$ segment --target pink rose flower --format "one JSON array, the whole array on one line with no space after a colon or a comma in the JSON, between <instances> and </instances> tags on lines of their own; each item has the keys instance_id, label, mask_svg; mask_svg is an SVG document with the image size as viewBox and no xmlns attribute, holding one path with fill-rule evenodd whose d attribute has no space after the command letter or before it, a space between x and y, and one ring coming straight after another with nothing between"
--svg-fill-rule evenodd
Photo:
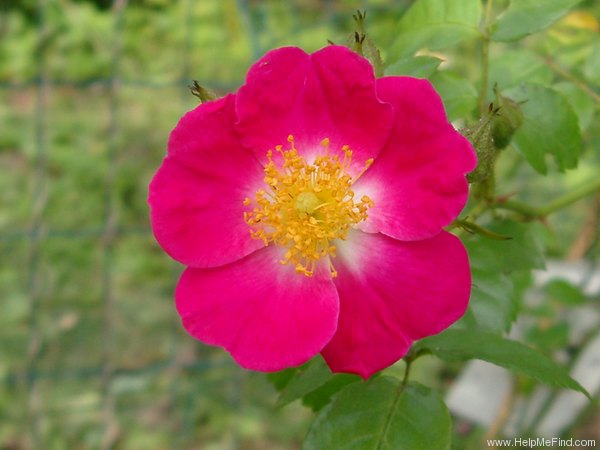
<instances>
[{"instance_id":1,"label":"pink rose flower","mask_svg":"<svg viewBox=\"0 0 600 450\"><path fill-rule=\"evenodd\" d=\"M152 227L157 240L167 253L188 267L182 275L174 297L186 331L203 342L224 347L243 368L270 372L301 364L320 352L333 372L354 372L366 378L402 358L415 340L440 332L461 317L467 307L471 284L467 253L458 238L441 229L455 219L467 201L468 186L464 175L474 169L476 161L472 147L448 122L441 100L427 80L393 76L375 79L370 62L343 47L329 46L309 55L298 48L282 48L271 51L250 68L245 84L236 93L199 106L187 113L173 130L168 145L168 153L150 185L149 194Z\"/></svg>"}]
</instances>

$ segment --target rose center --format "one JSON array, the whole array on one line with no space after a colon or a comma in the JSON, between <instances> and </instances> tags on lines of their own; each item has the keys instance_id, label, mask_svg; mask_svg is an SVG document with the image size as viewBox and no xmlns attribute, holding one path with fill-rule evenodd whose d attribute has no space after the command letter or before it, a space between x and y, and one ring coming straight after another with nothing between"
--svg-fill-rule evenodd
<instances>
[{"instance_id":1,"label":"rose center","mask_svg":"<svg viewBox=\"0 0 600 450\"><path fill-rule=\"evenodd\" d=\"M305 191L298 194L294 201L294 205L297 210L304 213L308 214L312 214L322 203L318 196L312 191Z\"/></svg>"},{"instance_id":2,"label":"rose center","mask_svg":"<svg viewBox=\"0 0 600 450\"><path fill-rule=\"evenodd\" d=\"M330 271L334 277L337 273L331 261L335 256L336 247L333 243L336 239L346 239L350 228L367 218L367 210L374 204L368 196L364 196L356 202L351 187L356 178L352 178L347 172L352 159L352 152L348 146L342 147L343 158L329 153L329 139L324 139L321 143L324 149L323 154L317 156L312 164L307 163L294 146L293 136L288 136L290 148L285 151L281 145L275 148L281 159L279 164L275 164L273 151L269 150L267 154L268 162L264 169L267 189L257 190L254 201L247 198L243 201L246 206L253 204L253 209L244 213L244 219L251 229L251 237L265 241L265 245L274 244L287 249L281 264L294 264L296 272L312 277L317 262L322 258L329 257ZM373 160L366 160L364 170L369 167Z\"/></svg>"}]
</instances>

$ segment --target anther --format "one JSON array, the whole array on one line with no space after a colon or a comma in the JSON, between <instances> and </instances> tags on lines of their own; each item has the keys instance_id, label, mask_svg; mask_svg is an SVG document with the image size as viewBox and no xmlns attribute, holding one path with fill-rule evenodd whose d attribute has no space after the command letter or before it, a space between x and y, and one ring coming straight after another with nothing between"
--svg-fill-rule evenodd
<instances>
[{"instance_id":1,"label":"anther","mask_svg":"<svg viewBox=\"0 0 600 450\"><path fill-rule=\"evenodd\" d=\"M274 244L287 249L281 263L294 265L296 272L309 276L313 275L317 262L322 258L329 258L331 277L338 275L330 260L336 256L336 247L330 243L336 239L346 239L350 228L367 217L366 210L374 204L367 196L363 196L359 202L355 202L354 193L351 189L353 178L345 172L351 164L352 152L349 146L342 146L342 159L339 154L329 155L330 140L326 138L321 141L325 154L318 155L310 166L294 147L294 137L288 136L289 149L285 150L282 145L275 146L275 150L281 155L282 163L276 165L272 158L273 150L268 150L267 155L268 163L265 167L265 182L269 190L259 189L256 193L254 202L247 198L243 200L244 206L255 205L252 211L244 211L244 220L250 227L251 237L262 240L266 245ZM363 172L372 164L372 159L365 162Z\"/></svg>"}]
</instances>

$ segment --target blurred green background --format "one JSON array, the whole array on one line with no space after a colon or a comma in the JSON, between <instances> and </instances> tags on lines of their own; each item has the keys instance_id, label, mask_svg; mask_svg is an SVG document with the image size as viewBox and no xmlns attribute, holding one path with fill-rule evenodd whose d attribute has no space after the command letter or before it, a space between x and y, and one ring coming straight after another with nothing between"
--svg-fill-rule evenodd
<instances>
[{"instance_id":1,"label":"blurred green background","mask_svg":"<svg viewBox=\"0 0 600 450\"><path fill-rule=\"evenodd\" d=\"M199 344L183 332L171 297L181 269L154 242L148 222L147 185L164 156L168 134L181 115L198 104L187 88L193 78L220 94L237 90L249 66L270 48L291 44L312 52L331 41L343 44L353 30L352 14L358 9L367 10L368 33L384 50L392 46L396 24L411 0L173 0L0 0L0 281L0 449L299 449L313 414L297 403L276 410L276 392L264 376L238 369L225 352ZM541 204L599 172L600 136L597 104L533 55L542 48L595 88L600 87L599 5L592 0L583 2L583 15L572 16L549 32L518 45L498 44L492 52L491 78L507 88L525 80L550 84L564 92L578 116L587 148L578 170L564 175L552 169L548 178L538 177L517 153L506 154L499 167L505 182L498 191ZM452 120L477 115L478 43L469 41L442 55L442 69L420 67L441 92ZM550 255L561 259L574 250L593 203L587 200L550 218L548 227L537 229ZM430 363L414 375L441 388L461 368ZM595 262L600 252L596 233L576 256ZM568 344L562 340L546 345L549 353ZM485 430L477 430L471 448L476 449ZM551 318L560 325L559 311ZM457 450L468 443L458 439ZM600 212L600 197L593 211Z\"/></svg>"},{"instance_id":2,"label":"blurred green background","mask_svg":"<svg viewBox=\"0 0 600 450\"><path fill-rule=\"evenodd\" d=\"M235 0L115 0L1 0L0 5L0 365L0 449L245 449L298 448L311 414L297 404L276 412L273 407L276 393L263 376L239 370L224 352L202 346L183 332L171 298L180 269L154 242L148 223L147 186L164 155L168 134L181 115L198 104L187 88L193 78L221 94L237 89L251 63L271 47L293 44L312 51L327 44L327 39L343 41L353 28L352 13L358 8L367 9L376 23L392 25L407 2L389 1L310 1L270 2Z\"/></svg>"}]
</instances>

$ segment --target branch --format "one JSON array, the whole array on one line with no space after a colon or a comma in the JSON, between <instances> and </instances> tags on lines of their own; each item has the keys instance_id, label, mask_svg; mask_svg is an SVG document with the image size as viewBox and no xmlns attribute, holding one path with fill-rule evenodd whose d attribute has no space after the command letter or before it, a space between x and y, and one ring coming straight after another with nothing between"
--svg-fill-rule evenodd
<instances>
[{"instance_id":1,"label":"branch","mask_svg":"<svg viewBox=\"0 0 600 450\"><path fill-rule=\"evenodd\" d=\"M515 200L497 200L492 207L513 211L518 213L530 219L535 219L544 218L550 214L555 212L595 192L600 190L600 178L597 178L584 184L570 192L541 207L537 207Z\"/></svg>"}]
</instances>

